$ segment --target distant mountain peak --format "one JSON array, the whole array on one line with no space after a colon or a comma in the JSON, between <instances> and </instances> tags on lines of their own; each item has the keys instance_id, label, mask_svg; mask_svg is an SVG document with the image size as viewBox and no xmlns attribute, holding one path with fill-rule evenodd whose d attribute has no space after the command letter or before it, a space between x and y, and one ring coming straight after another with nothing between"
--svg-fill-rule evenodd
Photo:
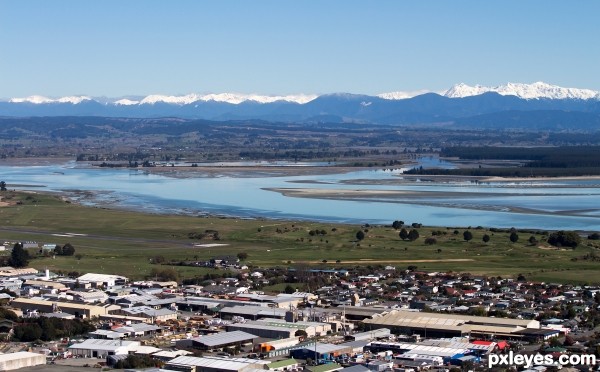
<instances>
[{"instance_id":1,"label":"distant mountain peak","mask_svg":"<svg viewBox=\"0 0 600 372\"><path fill-rule=\"evenodd\" d=\"M428 93L432 93L428 90L418 90L416 91L397 91L385 93L378 94L377 96L380 98L390 100L396 100L407 99L412 98L416 96L421 95Z\"/></svg>"},{"instance_id":2,"label":"distant mountain peak","mask_svg":"<svg viewBox=\"0 0 600 372\"><path fill-rule=\"evenodd\" d=\"M493 87L489 87L478 85L472 86L462 83L456 84L444 93L443 95L450 98L461 98L479 95L489 92L494 92L506 96L515 96L524 99L577 99L584 100L600 98L600 92L588 89L570 88L566 88L542 82L535 82L530 84L518 83L510 83Z\"/></svg>"},{"instance_id":3,"label":"distant mountain peak","mask_svg":"<svg viewBox=\"0 0 600 372\"><path fill-rule=\"evenodd\" d=\"M210 101L234 104L238 104L249 101L259 103L271 103L279 101L299 103L301 104L306 103L316 98L316 95L308 95L304 94L280 96L273 96L250 94L228 93L211 94L201 95L194 93L180 96L156 95L149 95L138 101L127 99L122 99L114 102L115 104L122 105L150 104L163 103L181 105L185 105L201 101L206 102Z\"/></svg>"},{"instance_id":4,"label":"distant mountain peak","mask_svg":"<svg viewBox=\"0 0 600 372\"><path fill-rule=\"evenodd\" d=\"M33 95L28 97L22 98L13 98L8 101L14 103L28 103L37 104L60 103L67 103L78 104L84 101L91 101L92 98L85 96L69 96L63 97L56 99L49 98L44 96L37 95Z\"/></svg>"}]
</instances>

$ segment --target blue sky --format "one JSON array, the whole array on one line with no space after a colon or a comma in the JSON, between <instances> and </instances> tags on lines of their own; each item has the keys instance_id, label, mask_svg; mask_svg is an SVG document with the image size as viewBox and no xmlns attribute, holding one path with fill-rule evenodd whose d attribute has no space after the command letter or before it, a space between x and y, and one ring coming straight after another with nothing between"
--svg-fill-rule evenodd
<instances>
[{"instance_id":1,"label":"blue sky","mask_svg":"<svg viewBox=\"0 0 600 372\"><path fill-rule=\"evenodd\" d=\"M444 90L457 83L496 85L510 81L527 83L542 81L563 86L600 90L600 1L436 1L270 0L158 1L146 0L60 1L0 0L0 97L19 97L37 94L53 97L78 94L115 97L129 95L238 92L243 93L278 94L347 92L373 94L393 91Z\"/></svg>"}]
</instances>

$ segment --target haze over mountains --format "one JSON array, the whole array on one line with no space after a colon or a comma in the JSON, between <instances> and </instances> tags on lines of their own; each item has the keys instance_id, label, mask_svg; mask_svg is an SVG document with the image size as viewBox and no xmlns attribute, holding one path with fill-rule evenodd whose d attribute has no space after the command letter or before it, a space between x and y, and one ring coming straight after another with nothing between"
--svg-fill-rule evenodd
<instances>
[{"instance_id":1,"label":"haze over mountains","mask_svg":"<svg viewBox=\"0 0 600 372\"><path fill-rule=\"evenodd\" d=\"M0 116L83 116L132 117L174 117L215 120L245 120L254 119L284 122L347 122L389 124L454 124L460 126L477 126L479 122L491 127L549 129L580 129L593 130L600 129L600 92L588 89L566 88L538 82L531 84L510 83L496 87L472 86L458 84L443 92L390 92L374 96L344 93L325 94L320 96L303 94L284 96L270 96L226 93L205 95L193 94L178 96L152 95L144 97L131 97L112 99L72 96L53 99L41 96L10 99L0 103Z\"/></svg>"}]
</instances>

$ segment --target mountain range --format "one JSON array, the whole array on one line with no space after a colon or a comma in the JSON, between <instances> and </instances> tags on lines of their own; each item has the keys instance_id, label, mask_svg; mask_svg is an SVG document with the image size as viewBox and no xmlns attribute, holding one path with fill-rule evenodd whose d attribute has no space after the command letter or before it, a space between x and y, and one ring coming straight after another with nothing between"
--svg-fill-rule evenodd
<instances>
[{"instance_id":1,"label":"mountain range","mask_svg":"<svg viewBox=\"0 0 600 372\"><path fill-rule=\"evenodd\" d=\"M531 84L510 83L494 87L474 86L458 84L443 92L393 92L374 95L339 93L320 95L308 95L270 96L226 93L205 95L191 94L180 96L153 95L142 97L124 97L113 99L78 96L51 98L40 96L8 99L0 102L0 116L94 116L117 117L174 117L216 120L245 120L254 119L283 122L349 122L397 125L416 124L451 124L468 127L478 127L480 123L486 123L482 127L526 128L547 129L577 129L600 130L600 92L587 89L565 88L540 82Z\"/></svg>"}]
</instances>

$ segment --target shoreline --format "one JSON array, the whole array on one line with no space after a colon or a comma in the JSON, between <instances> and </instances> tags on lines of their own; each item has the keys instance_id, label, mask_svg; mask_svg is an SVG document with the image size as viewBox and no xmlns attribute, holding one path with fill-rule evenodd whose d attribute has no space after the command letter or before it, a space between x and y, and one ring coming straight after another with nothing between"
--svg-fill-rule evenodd
<instances>
[{"instance_id":1,"label":"shoreline","mask_svg":"<svg viewBox=\"0 0 600 372\"><path fill-rule=\"evenodd\" d=\"M511 197L516 196L535 196L535 194L509 194L461 192L416 191L376 190L321 189L293 188L263 188L263 190L276 192L286 197L290 197L314 199L343 200L364 202L373 201L380 202L450 208L525 214L540 215L547 215L552 214L564 216L600 218L584 214L597 211L597 209L584 209L555 212L512 206L494 206L467 204L461 203L460 200L481 196ZM429 201L436 198L443 200L441 202ZM453 199L453 202L447 202L448 199ZM550 194L542 194L546 197Z\"/></svg>"},{"instance_id":2,"label":"shoreline","mask_svg":"<svg viewBox=\"0 0 600 372\"><path fill-rule=\"evenodd\" d=\"M320 166L308 165L253 165L249 166L227 165L201 166L162 166L130 168L126 167L109 167L105 169L118 169L158 174L179 178L195 178L229 176L244 178L251 177L276 177L314 175L341 174L367 170L396 170L413 167L419 163L411 162L396 167L376 166L324 165ZM462 181L493 182L575 181L580 180L600 180L600 175L580 176L566 176L552 177L548 176L532 177L471 176L435 175L415 175L398 173L394 176L400 177L399 182L403 180L426 182L458 182ZM76 162L74 158L57 157L59 158L44 157L40 158L14 158L0 159L0 166L39 166L64 165L68 163L73 163L82 168L95 169L104 169L90 162ZM356 181L380 182L383 180L349 180L345 182ZM312 180L298 180L297 183L312 183Z\"/></svg>"}]
</instances>

